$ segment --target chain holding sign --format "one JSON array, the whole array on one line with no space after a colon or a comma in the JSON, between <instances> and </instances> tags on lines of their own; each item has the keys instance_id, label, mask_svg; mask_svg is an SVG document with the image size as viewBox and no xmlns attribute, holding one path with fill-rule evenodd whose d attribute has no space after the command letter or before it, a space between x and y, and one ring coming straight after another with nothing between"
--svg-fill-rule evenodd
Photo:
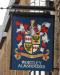
<instances>
[{"instance_id":1,"label":"chain holding sign","mask_svg":"<svg viewBox=\"0 0 60 75\"><path fill-rule=\"evenodd\" d=\"M33 16L31 12L31 14L27 13L27 15L19 14L20 15L16 14L12 15L12 44L11 42L12 47L11 50L12 48L11 53L12 51L11 56L11 69L16 70L38 70L43 71L41 70L46 71L51 71L53 67L53 63L54 49L54 16L52 15L40 15L38 12L38 15L33 14Z\"/></svg>"}]
</instances>

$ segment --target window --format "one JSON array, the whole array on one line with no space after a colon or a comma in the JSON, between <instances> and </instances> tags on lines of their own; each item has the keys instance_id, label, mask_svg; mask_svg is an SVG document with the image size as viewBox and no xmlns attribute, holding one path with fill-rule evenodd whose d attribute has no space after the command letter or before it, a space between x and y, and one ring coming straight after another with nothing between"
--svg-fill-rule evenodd
<instances>
[{"instance_id":1,"label":"window","mask_svg":"<svg viewBox=\"0 0 60 75\"><path fill-rule=\"evenodd\" d=\"M31 6L45 6L46 4L46 0L31 0Z\"/></svg>"},{"instance_id":2,"label":"window","mask_svg":"<svg viewBox=\"0 0 60 75\"><path fill-rule=\"evenodd\" d=\"M30 5L33 6L46 6L46 0L31 0ZM42 11L35 11L31 10L30 12L44 12Z\"/></svg>"}]
</instances>

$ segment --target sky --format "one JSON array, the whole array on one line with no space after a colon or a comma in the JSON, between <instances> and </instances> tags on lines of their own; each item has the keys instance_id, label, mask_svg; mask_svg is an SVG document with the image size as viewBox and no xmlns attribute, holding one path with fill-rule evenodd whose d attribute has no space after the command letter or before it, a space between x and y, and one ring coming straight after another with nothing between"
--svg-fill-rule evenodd
<instances>
[{"instance_id":1,"label":"sky","mask_svg":"<svg viewBox=\"0 0 60 75\"><path fill-rule=\"evenodd\" d=\"M0 25L4 24L3 23L4 17L6 13L7 10L6 9L2 9L2 11L0 8ZM0 0L0 7L6 8L9 4L9 1L11 0Z\"/></svg>"}]
</instances>

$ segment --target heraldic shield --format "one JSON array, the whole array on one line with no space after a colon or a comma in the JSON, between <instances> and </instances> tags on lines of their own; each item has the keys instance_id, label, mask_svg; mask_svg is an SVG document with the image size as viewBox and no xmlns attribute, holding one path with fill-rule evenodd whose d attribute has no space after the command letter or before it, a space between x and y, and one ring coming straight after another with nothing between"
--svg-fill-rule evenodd
<instances>
[{"instance_id":1,"label":"heraldic shield","mask_svg":"<svg viewBox=\"0 0 60 75\"><path fill-rule=\"evenodd\" d=\"M38 33L34 35L33 36L28 34L29 35L25 35L25 41L24 45L25 49L28 53L32 54L38 50L40 46L40 35Z\"/></svg>"},{"instance_id":2,"label":"heraldic shield","mask_svg":"<svg viewBox=\"0 0 60 75\"><path fill-rule=\"evenodd\" d=\"M42 25L37 24L36 21L33 19L30 21L30 25L26 24L25 25L23 23L19 22L20 24L19 26L21 28L17 29L16 33L18 33L18 36L16 37L16 39L18 41L18 44L17 45L18 45L18 48L15 48L15 51L16 51L15 57L16 59L20 59L20 57L21 55L26 56L30 58L34 58L35 56L34 55L36 53L38 54L37 52L41 52L42 54L39 55L36 55L36 58L37 58L37 56L39 57L43 57L43 59L46 59L47 60L49 58L49 55L45 56L45 54L44 55L42 55L45 51L48 52L48 54L49 54L49 50L47 49L46 51L45 49L49 41L49 39L48 39L48 30L50 26L50 23L43 23ZM32 55L32 56L27 55L29 54ZM18 25L18 23L15 24ZM19 53L18 51L20 51ZM18 54L17 53L18 52ZM24 52L26 52L24 53ZM20 53L20 54L19 54ZM17 56L18 55L18 56Z\"/></svg>"}]
</instances>

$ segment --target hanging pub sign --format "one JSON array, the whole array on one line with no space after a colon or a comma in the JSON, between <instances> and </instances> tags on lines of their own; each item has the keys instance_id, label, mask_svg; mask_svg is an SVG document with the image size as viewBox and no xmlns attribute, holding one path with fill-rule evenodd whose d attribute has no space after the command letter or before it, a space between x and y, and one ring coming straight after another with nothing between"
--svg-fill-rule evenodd
<instances>
[{"instance_id":1,"label":"hanging pub sign","mask_svg":"<svg viewBox=\"0 0 60 75\"><path fill-rule=\"evenodd\" d=\"M51 71L53 67L53 63L54 49L54 16L50 15L46 15L34 14L21 14L23 13L19 14L20 15L16 14L12 15L12 41L11 46L12 44L11 53L11 66L10 64L11 69L16 70L34 70L47 71Z\"/></svg>"}]
</instances>

